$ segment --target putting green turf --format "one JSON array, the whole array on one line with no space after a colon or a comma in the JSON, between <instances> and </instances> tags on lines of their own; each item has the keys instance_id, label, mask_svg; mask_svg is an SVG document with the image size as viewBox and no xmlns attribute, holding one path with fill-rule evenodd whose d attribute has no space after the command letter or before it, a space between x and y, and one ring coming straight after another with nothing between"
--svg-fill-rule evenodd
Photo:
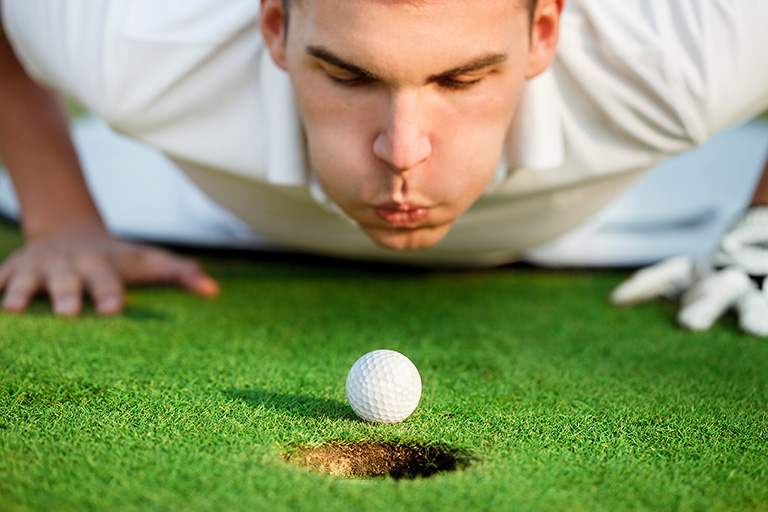
<instances>
[{"instance_id":1,"label":"putting green turf","mask_svg":"<svg viewBox=\"0 0 768 512\"><path fill-rule=\"evenodd\" d=\"M205 300L164 287L131 290L124 315L106 320L89 313L78 319L53 318L44 299L37 300L27 315L0 315L0 510L407 510L768 510L768 341L740 335L732 318L704 334L687 333L673 326L673 303L657 303L629 309L611 308L604 299L626 272L566 272L513 268L474 272L425 272L387 267L353 266L299 258L287 259L206 255L202 260L224 289L218 300ZM294 446L330 440L412 441L446 445L470 452L476 460L464 470L413 480L343 480L285 463L284 454ZM423 401L410 419L395 426L367 425L355 419L345 400L344 381L348 368L363 352L386 347L406 353L422 372ZM21 242L12 225L0 224L0 253L6 254Z\"/></svg>"}]
</instances>

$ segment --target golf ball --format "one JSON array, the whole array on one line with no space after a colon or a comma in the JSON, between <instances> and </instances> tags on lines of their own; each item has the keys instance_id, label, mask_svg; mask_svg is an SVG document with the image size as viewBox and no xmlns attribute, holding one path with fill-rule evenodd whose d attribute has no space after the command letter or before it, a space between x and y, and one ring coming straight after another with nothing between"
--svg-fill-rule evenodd
<instances>
[{"instance_id":1,"label":"golf ball","mask_svg":"<svg viewBox=\"0 0 768 512\"><path fill-rule=\"evenodd\" d=\"M350 369L346 381L346 394L353 411L364 420L376 423L398 423L410 416L416 408L420 400L422 387L419 373L416 367L406 356L391 350L375 350L360 357Z\"/></svg>"}]
</instances>

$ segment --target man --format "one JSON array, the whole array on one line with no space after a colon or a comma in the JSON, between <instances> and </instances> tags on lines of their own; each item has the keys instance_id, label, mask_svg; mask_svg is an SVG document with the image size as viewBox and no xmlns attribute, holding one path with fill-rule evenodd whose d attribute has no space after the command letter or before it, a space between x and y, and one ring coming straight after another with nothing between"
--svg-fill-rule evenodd
<instances>
[{"instance_id":1,"label":"man","mask_svg":"<svg viewBox=\"0 0 768 512\"><path fill-rule=\"evenodd\" d=\"M283 246L353 258L475 265L509 262L579 226L663 158L695 146L713 134L768 107L764 26L768 8L759 0L711 3L647 0L622 3L574 0L564 14L562 0L405 1L357 0L263 0L260 15L253 0L174 2L71 2L3 0L4 23L13 47L5 46L0 94L9 99L0 119L0 146L18 193L28 245L0 269L5 310L22 311L35 291L46 290L59 314L77 314L83 289L93 297L96 309L106 315L121 310L123 284L169 280L204 295L216 294L216 284L193 263L158 250L114 240L108 233L86 189L61 116L52 116L55 103L50 92L32 83L27 74L74 96L118 130L159 147L204 191L270 241ZM756 205L766 193L762 187L755 196Z\"/></svg>"}]
</instances>

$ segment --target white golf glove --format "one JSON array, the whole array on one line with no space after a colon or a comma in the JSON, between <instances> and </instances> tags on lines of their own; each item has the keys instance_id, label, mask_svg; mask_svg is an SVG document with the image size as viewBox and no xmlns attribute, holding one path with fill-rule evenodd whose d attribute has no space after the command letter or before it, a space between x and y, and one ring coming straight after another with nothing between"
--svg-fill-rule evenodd
<instances>
[{"instance_id":1,"label":"white golf glove","mask_svg":"<svg viewBox=\"0 0 768 512\"><path fill-rule=\"evenodd\" d=\"M614 290L611 295L611 301L616 305L634 304L660 297L671 298L680 298L681 305L677 319L680 324L692 330L701 331L710 328L718 318L731 309L737 310L740 328L755 336L768 337L768 286L763 283L768 271L768 206L752 207L731 229L723 238L719 250L706 261L697 262L686 256L672 258L638 271Z\"/></svg>"}]
</instances>

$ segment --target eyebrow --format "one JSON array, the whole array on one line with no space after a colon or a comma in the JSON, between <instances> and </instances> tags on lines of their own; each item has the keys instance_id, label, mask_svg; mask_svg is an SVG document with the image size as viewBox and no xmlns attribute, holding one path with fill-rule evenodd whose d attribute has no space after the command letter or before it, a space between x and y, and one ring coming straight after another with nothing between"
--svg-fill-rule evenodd
<instances>
[{"instance_id":1,"label":"eyebrow","mask_svg":"<svg viewBox=\"0 0 768 512\"><path fill-rule=\"evenodd\" d=\"M382 77L372 72L345 61L322 46L313 46L311 45L306 47L306 52L310 55L334 66L343 69L352 73L360 75L373 80L383 81Z\"/></svg>"},{"instance_id":2,"label":"eyebrow","mask_svg":"<svg viewBox=\"0 0 768 512\"><path fill-rule=\"evenodd\" d=\"M429 81L433 81L479 70L490 66L499 64L507 60L507 54L492 54L481 57L461 66L457 67L429 77Z\"/></svg>"},{"instance_id":3,"label":"eyebrow","mask_svg":"<svg viewBox=\"0 0 768 512\"><path fill-rule=\"evenodd\" d=\"M306 47L306 53L336 67L365 77L369 79L384 82L383 77L369 70L367 70L346 61L341 58L322 46L310 45ZM458 67L433 75L428 78L428 82L434 82L443 79L482 69L486 67L502 63L507 60L507 54L503 53L485 55Z\"/></svg>"}]
</instances>

